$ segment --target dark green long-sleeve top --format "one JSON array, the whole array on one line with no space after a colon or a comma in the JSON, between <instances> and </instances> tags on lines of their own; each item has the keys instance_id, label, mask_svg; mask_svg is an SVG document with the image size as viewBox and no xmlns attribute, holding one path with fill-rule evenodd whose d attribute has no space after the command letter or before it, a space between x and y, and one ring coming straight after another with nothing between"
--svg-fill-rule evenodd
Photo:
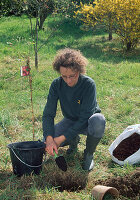
<instances>
[{"instance_id":1,"label":"dark green long-sleeve top","mask_svg":"<svg viewBox=\"0 0 140 200\"><path fill-rule=\"evenodd\" d=\"M51 85L48 96L46 106L45 106L42 119L43 123L43 134L44 138L45 138L50 135L50 136L54 137L54 120L56 113L58 99L60 102L61 109L64 117L72 120L75 121L75 124L67 130L67 131L64 135L68 141L72 140L78 133L81 130L87 127L88 123L88 119L89 119L91 115L97 112L100 112L100 109L97 104L96 95L96 86L94 81L89 77L82 75L80 75L77 83L74 87L70 87L66 84L62 78L63 77L60 77L54 80Z\"/></svg>"}]
</instances>

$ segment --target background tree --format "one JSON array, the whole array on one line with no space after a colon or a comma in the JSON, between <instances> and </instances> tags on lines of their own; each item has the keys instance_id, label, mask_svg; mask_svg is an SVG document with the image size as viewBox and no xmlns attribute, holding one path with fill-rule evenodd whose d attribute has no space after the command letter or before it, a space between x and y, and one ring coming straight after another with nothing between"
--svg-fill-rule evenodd
<instances>
[{"instance_id":1,"label":"background tree","mask_svg":"<svg viewBox=\"0 0 140 200\"><path fill-rule=\"evenodd\" d=\"M23 12L23 0L1 0L0 3L0 16L4 15L8 16L13 15L18 15L18 16L22 14Z\"/></svg>"},{"instance_id":2,"label":"background tree","mask_svg":"<svg viewBox=\"0 0 140 200\"><path fill-rule=\"evenodd\" d=\"M137 46L140 39L140 1L138 0L118 0L116 3L116 16L115 21L116 27L115 25L114 29L117 35L119 35L123 45L126 49L128 51Z\"/></svg>"},{"instance_id":3,"label":"background tree","mask_svg":"<svg viewBox=\"0 0 140 200\"><path fill-rule=\"evenodd\" d=\"M28 15L31 17L37 17L38 19L38 24L40 31L43 27L43 25L46 19L49 15L53 13L55 6L55 0L24 0L24 6Z\"/></svg>"},{"instance_id":4,"label":"background tree","mask_svg":"<svg viewBox=\"0 0 140 200\"><path fill-rule=\"evenodd\" d=\"M85 4L81 3L79 9L75 12L77 17L82 21L83 21L86 26L89 27L93 26L93 27L98 23L102 23L106 24L107 30L108 28L109 36L109 40L113 39L112 38L112 34L113 24L115 16L115 9L113 5L112 7L112 0L101 0L97 1L97 0L90 4Z\"/></svg>"},{"instance_id":5,"label":"background tree","mask_svg":"<svg viewBox=\"0 0 140 200\"><path fill-rule=\"evenodd\" d=\"M31 35L33 40L34 51L35 55L35 68L38 69L38 39L39 29L40 31L43 27L44 22L48 15L52 13L54 9L54 0L24 0L24 4L23 5L29 18L30 22ZM35 23L35 24L32 23L32 19L35 17L36 18Z\"/></svg>"},{"instance_id":6,"label":"background tree","mask_svg":"<svg viewBox=\"0 0 140 200\"><path fill-rule=\"evenodd\" d=\"M78 9L77 8L80 4L81 3L85 4L90 2L91 3L95 0L72 0L74 1L70 0L55 0L55 5L57 13L62 15L66 17L67 18L73 19L74 12Z\"/></svg>"},{"instance_id":7,"label":"background tree","mask_svg":"<svg viewBox=\"0 0 140 200\"><path fill-rule=\"evenodd\" d=\"M112 38L112 30L114 30L117 35L119 35L123 45L124 45L127 50L129 50L137 45L140 37L140 9L139 11L140 5L140 1L138 0L96 0L91 4L83 4L81 3L79 8L75 13L76 15L85 25L94 27L97 23L105 23L108 29L109 33L109 40L113 39Z\"/></svg>"}]
</instances>

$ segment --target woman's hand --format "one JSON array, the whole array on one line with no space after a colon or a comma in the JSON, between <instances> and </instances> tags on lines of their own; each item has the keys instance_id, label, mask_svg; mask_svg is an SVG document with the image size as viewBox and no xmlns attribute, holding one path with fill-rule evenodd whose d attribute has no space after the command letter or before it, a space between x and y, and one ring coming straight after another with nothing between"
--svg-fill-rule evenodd
<instances>
[{"instance_id":1,"label":"woman's hand","mask_svg":"<svg viewBox=\"0 0 140 200\"><path fill-rule=\"evenodd\" d=\"M48 136L46 139L46 143L45 141L46 145L46 146L45 150L48 154L54 156L54 151L55 151L57 155L58 153L58 149L57 145L54 140L52 136Z\"/></svg>"},{"instance_id":2,"label":"woman's hand","mask_svg":"<svg viewBox=\"0 0 140 200\"><path fill-rule=\"evenodd\" d=\"M46 139L46 143L45 141L46 145L46 148L45 149L48 154L54 156L54 151L55 151L57 155L58 153L58 149L62 142L64 142L66 139L64 135L61 135L61 136L53 138L52 136L48 136Z\"/></svg>"}]
</instances>

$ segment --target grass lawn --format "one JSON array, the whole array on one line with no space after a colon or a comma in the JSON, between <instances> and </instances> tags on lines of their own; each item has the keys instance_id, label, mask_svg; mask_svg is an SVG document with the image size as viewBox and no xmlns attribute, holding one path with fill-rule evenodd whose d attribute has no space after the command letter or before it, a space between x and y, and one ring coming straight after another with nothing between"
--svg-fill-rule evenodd
<instances>
[{"instance_id":1,"label":"grass lawn","mask_svg":"<svg viewBox=\"0 0 140 200\"><path fill-rule=\"evenodd\" d=\"M35 199L60 200L70 199L75 200L88 200L92 199L91 192L92 188L98 183L104 184L109 178L125 177L140 169L140 164L121 166L112 161L108 149L111 144L129 125L140 124L140 45L137 49L127 53L122 50L119 40L114 33L112 41L108 41L108 35L104 27L97 27L94 30L86 31L81 30L79 25L67 19L63 20L58 18L50 17L45 21L44 30L39 32L38 48L43 44L39 51L39 67L37 71L34 66L34 55L33 42L31 38L29 20L26 16L18 17L13 16L0 18L0 200L16 200L20 199L29 200ZM50 85L53 79L59 76L52 68L53 59L59 49L67 47L78 49L88 58L89 62L86 73L95 80L97 89L97 99L103 114L106 118L106 127L105 134L100 143L94 156L95 160L95 165L94 170L89 173L84 172L81 167L82 157L85 146L85 136L81 136L81 140L78 147L78 153L72 157L67 157L65 154L67 147L59 150L65 156L68 163L68 171L65 173L59 170L53 159L47 157L47 161L43 166L41 174L38 176L32 175L19 178L13 174L11 161L9 152L7 145L12 142L33 141L32 109L31 108L29 78L20 76L20 66L26 65L26 60L29 55L30 61L32 77L33 97L33 104L35 120L34 130L35 132L35 140L42 139L42 114ZM120 195L118 199L134 199L120 189ZM57 122L63 118L58 104L57 115L54 122ZM53 33L53 28L56 27L61 20L61 26L57 28L53 36L47 41L48 36ZM130 186L127 190L131 193ZM138 192L137 199L140 199ZM137 185L140 185L140 180Z\"/></svg>"}]
</instances>

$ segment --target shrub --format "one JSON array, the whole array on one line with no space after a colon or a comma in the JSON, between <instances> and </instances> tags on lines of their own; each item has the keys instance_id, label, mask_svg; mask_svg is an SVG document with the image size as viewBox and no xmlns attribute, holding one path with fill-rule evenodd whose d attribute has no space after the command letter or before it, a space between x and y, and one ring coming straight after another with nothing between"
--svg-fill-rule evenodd
<instances>
[{"instance_id":1,"label":"shrub","mask_svg":"<svg viewBox=\"0 0 140 200\"><path fill-rule=\"evenodd\" d=\"M116 17L115 21L117 25L115 28L115 31L119 36L122 42L122 43L128 51L133 48L136 47L140 38L140 1L138 0L118 0L116 6Z\"/></svg>"},{"instance_id":2,"label":"shrub","mask_svg":"<svg viewBox=\"0 0 140 200\"><path fill-rule=\"evenodd\" d=\"M23 6L22 8L23 0L1 0L0 5L0 15L9 15L7 16L12 15L21 15L23 11Z\"/></svg>"},{"instance_id":3,"label":"shrub","mask_svg":"<svg viewBox=\"0 0 140 200\"><path fill-rule=\"evenodd\" d=\"M94 26L98 23L100 22L104 22L108 28L109 32L109 39L112 39L112 30L116 31L115 32L120 38L123 44L128 51L132 48L137 46L140 36L140 16L139 12L140 2L139 0L96 0L92 3L88 4L80 4L79 8L75 13L77 18L78 17L85 25L90 26Z\"/></svg>"}]
</instances>

